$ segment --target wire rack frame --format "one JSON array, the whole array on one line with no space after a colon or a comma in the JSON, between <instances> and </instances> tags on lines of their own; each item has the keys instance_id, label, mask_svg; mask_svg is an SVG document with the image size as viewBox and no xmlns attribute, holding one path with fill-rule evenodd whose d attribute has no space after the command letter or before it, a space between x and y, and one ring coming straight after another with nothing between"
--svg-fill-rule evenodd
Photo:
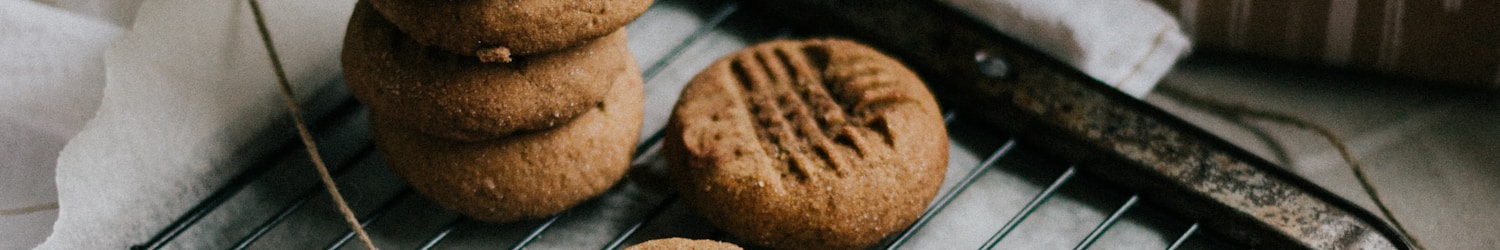
<instances>
[{"instance_id":1,"label":"wire rack frame","mask_svg":"<svg viewBox=\"0 0 1500 250\"><path fill-rule=\"evenodd\" d=\"M905 246L987 172L994 170L1003 157L1012 157L1023 146L1013 139L1003 139L999 146L979 163L967 168L967 172L933 200L928 209L907 228L881 242L876 249L898 249ZM131 249L161 249L247 187L251 181L264 177L265 169L253 167L239 174L145 242ZM691 46L713 31L724 28L732 17L759 14L741 10L736 1L717 2L702 15L703 23L680 42L669 46L668 52L644 68L643 75L649 84L678 58L686 55ZM1106 185L1079 176L1075 166L1068 166L1048 181L1046 186L1029 200L981 245L980 249L993 249L1053 197L1066 185ZM248 249L278 226L288 221L291 215L303 209L322 194L321 189L310 186L299 191L296 197L230 245L229 249ZM679 200L675 195L667 194L644 214L615 235L602 249L621 249L645 227L662 216ZM1128 198L1121 202L1081 240L1072 249L1088 249L1127 213L1149 207L1136 194L1129 194ZM378 206L359 217L360 225L368 225L390 216L393 209L404 202L420 199L410 187L403 187ZM1197 222L1187 222L1184 229L1170 240L1166 249L1180 249L1193 240L1209 241L1212 245L1243 248L1201 230ZM482 223L463 217L457 217L445 223L422 242L417 249L436 249L454 233ZM570 212L562 212L539 221L511 249L527 249ZM664 132L657 128L636 147L634 158L637 162L658 148ZM339 103L327 117L349 116L363 111L363 107L351 98ZM345 232L325 245L324 249L338 249L344 247L354 236L353 232ZM372 157L374 150L372 144L355 145L352 159ZM335 166L332 174L343 178L359 161L351 160ZM683 1L665 0L652 7L647 13L662 8L671 8ZM336 129L327 124L329 119L319 119L315 124L315 131L327 131ZM295 145L289 144L271 155L295 155ZM945 122L952 125L962 116L948 110L944 115ZM732 241L736 240L721 231L714 231L712 237ZM282 157L270 157L258 165L272 165L266 162ZM789 35L788 29L782 29L777 36Z\"/></svg>"}]
</instances>

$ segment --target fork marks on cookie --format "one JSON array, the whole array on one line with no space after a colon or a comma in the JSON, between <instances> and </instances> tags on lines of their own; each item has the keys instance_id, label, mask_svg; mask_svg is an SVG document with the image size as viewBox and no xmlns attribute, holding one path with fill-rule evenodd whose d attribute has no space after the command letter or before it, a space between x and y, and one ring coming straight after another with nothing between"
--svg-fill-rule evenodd
<instances>
[{"instance_id":1,"label":"fork marks on cookie","mask_svg":"<svg viewBox=\"0 0 1500 250\"><path fill-rule=\"evenodd\" d=\"M825 171L842 177L853 166L860 165L866 156L890 153L893 144L883 108L907 100L901 89L896 88L895 78L882 73L888 71L872 63L844 63L837 67L830 67L829 62L840 58L831 58L825 47L786 44L781 46L758 48L750 53L738 54L730 65L744 93L743 97L749 114L753 117L756 135L760 145L787 175L806 181Z\"/></svg>"}]
</instances>

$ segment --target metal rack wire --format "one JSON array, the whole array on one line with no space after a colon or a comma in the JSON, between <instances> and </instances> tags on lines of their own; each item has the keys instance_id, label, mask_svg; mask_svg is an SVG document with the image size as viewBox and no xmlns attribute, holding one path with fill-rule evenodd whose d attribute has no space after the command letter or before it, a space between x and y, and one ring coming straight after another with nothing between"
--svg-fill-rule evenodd
<instances>
[{"instance_id":1,"label":"metal rack wire","mask_svg":"<svg viewBox=\"0 0 1500 250\"><path fill-rule=\"evenodd\" d=\"M880 243L879 249L921 248L1004 248L1012 244L1033 245L1038 242L1077 249L1101 248L1232 249L1245 247L1204 231L1196 223L1157 208L1134 193L1079 173L1076 168L981 125L966 121L963 115L950 111L944 115L956 146L947 181L938 196L912 226ZM379 243L420 249L509 246L513 249L542 248L543 239L576 240L564 236L592 235L593 248L616 249L641 241L668 236L738 240L705 224L681 206L676 196L628 178L603 196L565 212L544 219L501 224L481 223L438 208L386 173L368 138L364 108L350 98L315 123L318 134L340 134L325 146L342 150L325 150L340 184L348 187L361 224L371 228ZM327 195L311 184L312 176L288 169L304 167L295 146L291 144L237 176L163 230L133 249L157 249L190 246L203 246L241 249L288 246L344 249L354 235L336 221L317 220L317 216L329 214L331 209L318 206ZM646 124L635 154L636 169L661 165L658 149L667 113L686 78L715 58L753 42L796 33L730 1L661 0L631 26L631 48L644 67L647 96ZM1037 192L1009 199L1026 201L1014 211L984 204L1002 202L989 193L973 194L978 186L1018 193L1037 187ZM951 242L943 233L956 231L982 232L975 242ZM1060 219L1058 213L1083 218L1099 214L1098 222L1085 225ZM998 227L955 225L937 226L956 221L1001 222ZM260 187L273 185L301 187L289 194ZM1125 221L1137 228L1125 233L1113 229ZM1087 226L1087 234L1070 234L1073 226ZM610 218L606 226L589 226L599 218ZM209 243L181 243L184 237ZM331 231L327 238L313 232ZM1159 242L1159 248L1139 242ZM575 249L585 239L567 246ZM1068 204L1057 205L1060 196ZM998 183L1011 186L996 189ZM965 209L953 209L962 202Z\"/></svg>"}]
</instances>

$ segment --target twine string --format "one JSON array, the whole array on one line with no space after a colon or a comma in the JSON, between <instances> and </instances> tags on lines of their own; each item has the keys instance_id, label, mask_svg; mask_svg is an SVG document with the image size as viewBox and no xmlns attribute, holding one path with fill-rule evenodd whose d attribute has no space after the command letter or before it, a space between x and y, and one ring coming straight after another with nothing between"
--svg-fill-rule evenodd
<instances>
[{"instance_id":1,"label":"twine string","mask_svg":"<svg viewBox=\"0 0 1500 250\"><path fill-rule=\"evenodd\" d=\"M303 145L317 171L323 185L351 230L355 233L366 249L377 249L368 235L360 224L355 215L343 198L321 157L313 138L303 119L300 107L287 78L263 16L258 0L248 0L262 41L267 51L280 87L281 92Z\"/></svg>"},{"instance_id":2,"label":"twine string","mask_svg":"<svg viewBox=\"0 0 1500 250\"><path fill-rule=\"evenodd\" d=\"M45 211L55 210L59 208L59 204L56 202L49 202L49 203L10 209L0 209L0 216L9 216L22 215Z\"/></svg>"},{"instance_id":3,"label":"twine string","mask_svg":"<svg viewBox=\"0 0 1500 250\"><path fill-rule=\"evenodd\" d=\"M1182 102L1223 116L1249 118L1255 118L1289 125L1314 132L1325 138L1335 148L1354 174L1365 194L1369 196L1378 209L1389 223L1398 230L1400 234L1408 240L1415 249L1426 249L1398 220L1384 202L1357 159L1353 155L1346 142L1329 128L1302 118L1272 111L1252 108L1244 105L1225 102L1212 99L1185 91L1169 84L1162 84L1157 91L1162 94Z\"/></svg>"}]
</instances>

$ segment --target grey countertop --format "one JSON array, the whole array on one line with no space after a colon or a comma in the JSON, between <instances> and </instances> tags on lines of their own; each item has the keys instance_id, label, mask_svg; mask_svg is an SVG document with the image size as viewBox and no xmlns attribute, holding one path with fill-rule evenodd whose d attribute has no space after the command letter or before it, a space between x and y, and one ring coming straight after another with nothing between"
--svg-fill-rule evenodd
<instances>
[{"instance_id":1,"label":"grey countertop","mask_svg":"<svg viewBox=\"0 0 1500 250\"><path fill-rule=\"evenodd\" d=\"M1500 194L1500 93L1445 87L1437 84L1363 72L1217 54L1190 57L1179 63L1160 87L1175 88L1227 102L1293 115L1326 126L1344 139L1395 216L1429 249L1491 249L1500 242L1495 236L1500 232ZM1313 132L1282 124L1252 119L1239 121L1208 113L1197 107L1188 106L1158 91L1147 97L1147 101L1286 168L1372 211L1379 211L1361 188L1345 162L1327 141Z\"/></svg>"}]
</instances>

